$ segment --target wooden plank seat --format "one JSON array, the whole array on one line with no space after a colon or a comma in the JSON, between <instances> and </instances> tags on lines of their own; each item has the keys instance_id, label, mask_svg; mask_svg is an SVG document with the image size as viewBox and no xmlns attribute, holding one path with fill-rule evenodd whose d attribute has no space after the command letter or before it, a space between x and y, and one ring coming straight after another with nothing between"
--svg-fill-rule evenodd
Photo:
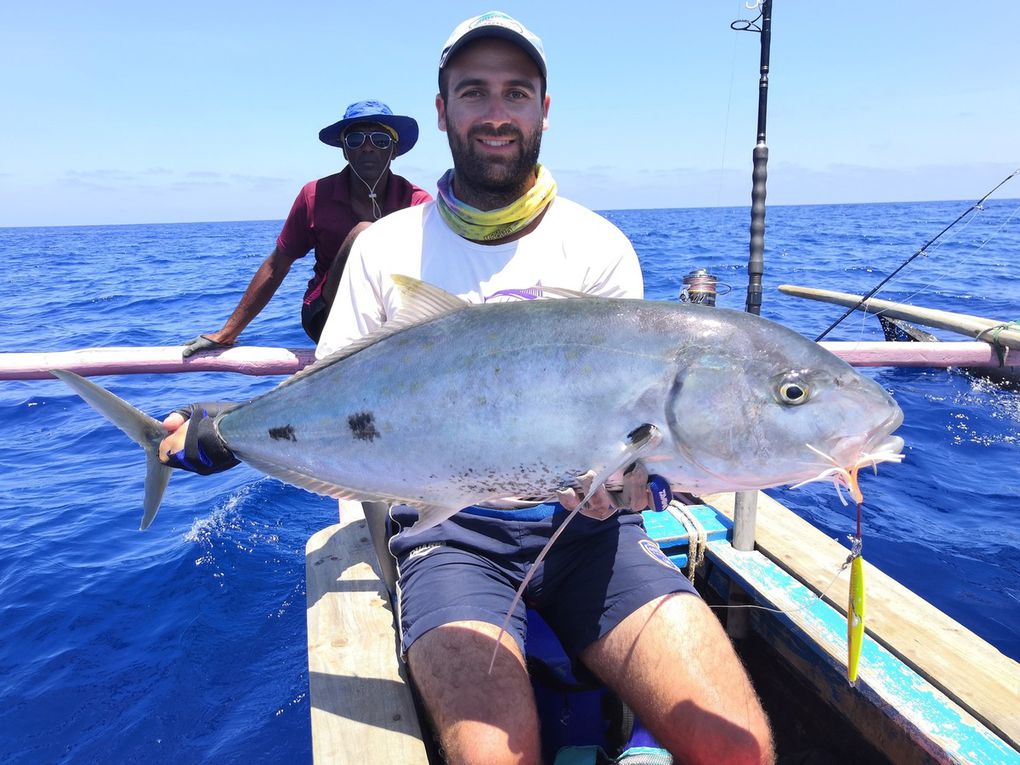
<instances>
[{"instance_id":1,"label":"wooden plank seat","mask_svg":"<svg viewBox=\"0 0 1020 765\"><path fill-rule=\"evenodd\" d=\"M404 765L425 765L429 762L403 663L399 661L394 617L364 517L351 516L312 535L306 546L307 616L313 757L315 763L400 763Z\"/></svg>"}]
</instances>

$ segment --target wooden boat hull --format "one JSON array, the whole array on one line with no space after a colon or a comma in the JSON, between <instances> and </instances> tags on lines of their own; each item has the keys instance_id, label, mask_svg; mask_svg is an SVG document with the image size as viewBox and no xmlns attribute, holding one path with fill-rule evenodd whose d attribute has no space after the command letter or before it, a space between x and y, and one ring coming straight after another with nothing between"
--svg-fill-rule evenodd
<instances>
[{"instance_id":1,"label":"wooden boat hull","mask_svg":"<svg viewBox=\"0 0 1020 765\"><path fill-rule=\"evenodd\" d=\"M736 587L750 603L781 611L750 610L751 639L736 642L757 686L778 688L772 698L762 693L782 751L802 748L806 719L820 715L820 700L841 732L826 731L820 738L845 750L846 762L1020 764L1020 721L1014 711L1020 696L1020 666L869 564L869 622L856 689L846 681L846 599L849 571L832 582L848 551L765 494L758 494L759 549L744 553L731 547L733 495L712 495L711 504L691 508L707 535L707 558L700 573L706 601L722 603ZM396 654L392 615L365 520L349 517L313 536L307 547L309 646L314 761L318 762L429 762L425 746L415 739L413 697ZM669 513L645 513L649 533L681 568L687 566L688 534L682 523ZM794 684L807 689L809 701L797 706L789 699ZM802 709L798 719L783 720L790 709ZM361 705L362 691L363 684L373 703Z\"/></svg>"},{"instance_id":2,"label":"wooden boat hull","mask_svg":"<svg viewBox=\"0 0 1020 765\"><path fill-rule=\"evenodd\" d=\"M429 762L416 709L399 651L392 608L364 517L355 513L311 536L306 546L307 620L313 754L315 763L405 763L409 765L425 765Z\"/></svg>"}]
</instances>

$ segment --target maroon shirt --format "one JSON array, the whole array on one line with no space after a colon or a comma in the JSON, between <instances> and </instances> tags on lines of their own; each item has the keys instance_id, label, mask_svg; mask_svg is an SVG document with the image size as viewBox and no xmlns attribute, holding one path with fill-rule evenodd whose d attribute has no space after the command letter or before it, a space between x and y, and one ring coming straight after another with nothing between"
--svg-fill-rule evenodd
<instances>
[{"instance_id":1,"label":"maroon shirt","mask_svg":"<svg viewBox=\"0 0 1020 765\"><path fill-rule=\"evenodd\" d=\"M350 181L351 171L348 166L341 172L306 184L299 193L277 240L276 247L284 255L294 260L303 257L311 250L315 250L314 274L308 284L303 302L308 305L319 295L329 269L347 235L360 221L354 214L350 198ZM430 194L398 175L391 173L381 205L383 215L411 206L422 204L431 200Z\"/></svg>"}]
</instances>

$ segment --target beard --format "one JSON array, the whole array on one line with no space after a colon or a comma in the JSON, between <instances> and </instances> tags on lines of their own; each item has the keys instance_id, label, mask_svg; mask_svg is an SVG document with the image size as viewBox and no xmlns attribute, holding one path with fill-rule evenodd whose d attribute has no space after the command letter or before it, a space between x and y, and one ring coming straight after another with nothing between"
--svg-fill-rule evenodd
<instances>
[{"instance_id":1,"label":"beard","mask_svg":"<svg viewBox=\"0 0 1020 765\"><path fill-rule=\"evenodd\" d=\"M540 150L542 131L540 124L526 136L517 126L506 125L496 130L481 127L470 129L465 138L452 126L448 126L448 140L454 161L456 191L458 198L481 210L491 210L506 206L522 196L533 183ZM482 156L477 148L479 138L504 138L513 140L518 149L516 156L494 161L491 156Z\"/></svg>"}]
</instances>

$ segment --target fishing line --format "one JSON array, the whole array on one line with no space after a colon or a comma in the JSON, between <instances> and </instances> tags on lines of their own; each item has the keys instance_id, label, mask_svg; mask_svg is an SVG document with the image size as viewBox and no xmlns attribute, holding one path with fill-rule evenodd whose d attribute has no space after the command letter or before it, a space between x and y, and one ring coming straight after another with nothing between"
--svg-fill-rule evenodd
<instances>
[{"instance_id":1,"label":"fishing line","mask_svg":"<svg viewBox=\"0 0 1020 765\"><path fill-rule=\"evenodd\" d=\"M721 204L726 166L726 157L728 145L728 130L730 123L734 86L737 49L737 39L735 35L731 52L731 73L729 86L727 94L727 100L722 139L722 153L719 171L716 198L716 203ZM738 0L738 7L742 4Z\"/></svg>"},{"instance_id":2,"label":"fishing line","mask_svg":"<svg viewBox=\"0 0 1020 765\"><path fill-rule=\"evenodd\" d=\"M860 299L857 304L849 308L814 340L819 342L833 329L871 297L875 295L879 290L912 261L922 254L927 254L927 248L939 239L969 213L976 210L980 210L983 202L1002 186L1014 177L1020 173L1020 167L995 186L980 199L959 215L958 217L901 264Z\"/></svg>"},{"instance_id":3,"label":"fishing line","mask_svg":"<svg viewBox=\"0 0 1020 765\"><path fill-rule=\"evenodd\" d=\"M712 609L756 609L777 614L791 614L810 609L815 605L815 601L824 599L831 588L839 579L842 574L849 568L856 553L852 548L850 553L828 584L811 598L810 602L798 607L789 609L774 608L755 604L730 604L708 605ZM853 535L847 537L853 542ZM810 588L809 584L803 583L806 587Z\"/></svg>"},{"instance_id":4,"label":"fishing line","mask_svg":"<svg viewBox=\"0 0 1020 765\"><path fill-rule=\"evenodd\" d=\"M926 293L935 287L950 279L957 277L968 265L964 260L958 259L955 267L945 274L928 282L900 300L900 302L909 303L919 295ZM1018 205L999 223L997 227L978 244L972 255L976 255L1001 234L1004 229L1020 214L1020 205ZM953 238L948 238L938 242L928 255L933 255L946 244L955 241L959 241L961 236L977 218L977 214L985 211L984 206L976 206L974 213L959 230ZM860 322L858 336L855 341L862 342L867 330L867 320L869 316L881 317L886 314L886 309L874 310L869 308L860 312Z\"/></svg>"},{"instance_id":5,"label":"fishing line","mask_svg":"<svg viewBox=\"0 0 1020 765\"><path fill-rule=\"evenodd\" d=\"M942 282L959 274L967 265L962 261L958 261L955 269L949 273L926 284L904 298L903 302L907 302ZM1020 212L1020 204L999 224L999 226L976 247L975 254L984 249L986 245L999 235L1003 230ZM971 217L962 229L961 233L971 225L977 216ZM873 315L879 315L885 311L881 311ZM982 206L978 211L984 211ZM940 248L943 243L939 243Z\"/></svg>"},{"instance_id":6,"label":"fishing line","mask_svg":"<svg viewBox=\"0 0 1020 765\"><path fill-rule=\"evenodd\" d=\"M948 237L938 242L931 251L925 253L925 257L933 256L947 243L959 240L960 236L967 230L983 209L980 205L967 211L974 213L955 234L955 237ZM885 309L876 311L868 309L860 311L860 319L858 336L855 342L862 342L867 330L867 323L869 316L879 317L885 315ZM909 302L919 294L924 292L934 285L946 278L951 278L957 274L952 272L944 277L935 280L923 286L913 293L903 298L900 302ZM881 285L868 296L873 296L881 292ZM963 269L963 264L961 260L958 264L958 269Z\"/></svg>"}]
</instances>

